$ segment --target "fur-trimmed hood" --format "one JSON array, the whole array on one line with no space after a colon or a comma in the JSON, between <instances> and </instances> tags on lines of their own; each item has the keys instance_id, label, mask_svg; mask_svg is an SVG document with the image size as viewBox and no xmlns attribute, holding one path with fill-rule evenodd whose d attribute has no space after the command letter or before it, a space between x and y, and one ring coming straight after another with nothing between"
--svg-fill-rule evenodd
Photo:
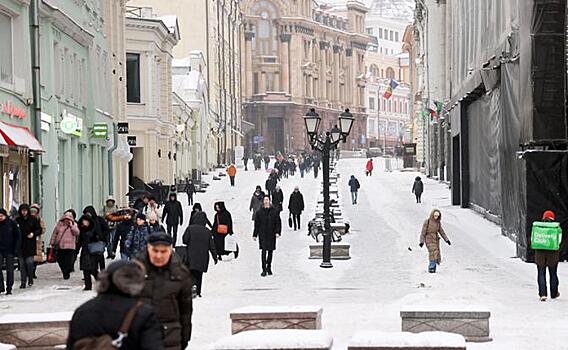
<instances>
[{"instance_id":1,"label":"fur-trimmed hood","mask_svg":"<svg viewBox=\"0 0 568 350\"><path fill-rule=\"evenodd\" d=\"M145 282L145 269L142 264L134 261L116 261L110 265L103 271L99 275L96 289L99 294L103 294L107 293L112 294L119 294L131 296L136 296L142 292Z\"/></svg>"}]
</instances>

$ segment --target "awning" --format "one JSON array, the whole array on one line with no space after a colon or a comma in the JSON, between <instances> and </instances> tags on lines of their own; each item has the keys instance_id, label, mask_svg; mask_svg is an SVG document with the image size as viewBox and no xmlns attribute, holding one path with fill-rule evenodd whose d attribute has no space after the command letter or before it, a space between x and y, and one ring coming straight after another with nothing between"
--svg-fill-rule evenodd
<instances>
[{"instance_id":1,"label":"awning","mask_svg":"<svg viewBox=\"0 0 568 350\"><path fill-rule=\"evenodd\" d=\"M250 132L251 131L255 130L255 124L252 123L245 120L241 120L241 128L244 134L246 134Z\"/></svg>"},{"instance_id":2,"label":"awning","mask_svg":"<svg viewBox=\"0 0 568 350\"><path fill-rule=\"evenodd\" d=\"M37 152L44 152L44 150L40 142L39 142L28 128L7 123L0 121L0 134L2 137L2 141L6 144L10 146L16 146L28 148L29 150Z\"/></svg>"}]
</instances>

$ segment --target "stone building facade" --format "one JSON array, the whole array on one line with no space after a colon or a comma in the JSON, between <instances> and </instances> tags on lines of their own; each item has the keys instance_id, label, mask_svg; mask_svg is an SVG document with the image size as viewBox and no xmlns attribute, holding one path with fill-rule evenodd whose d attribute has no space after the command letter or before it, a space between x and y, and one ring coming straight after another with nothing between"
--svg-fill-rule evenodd
<instances>
[{"instance_id":1,"label":"stone building facade","mask_svg":"<svg viewBox=\"0 0 568 350\"><path fill-rule=\"evenodd\" d=\"M243 111L245 119L255 125L255 130L247 134L245 146L247 152L261 152L268 153L301 151L309 147L302 116L311 108L315 108L322 118L322 128L329 128L336 124L338 116L344 108L349 108L356 119L348 144L343 147L356 148L366 147L365 70L364 59L369 38L365 33L365 18L367 9L360 1L348 1L342 6L317 6L311 1L248 0L241 2L244 19L243 89L244 93Z\"/></svg>"}]
</instances>

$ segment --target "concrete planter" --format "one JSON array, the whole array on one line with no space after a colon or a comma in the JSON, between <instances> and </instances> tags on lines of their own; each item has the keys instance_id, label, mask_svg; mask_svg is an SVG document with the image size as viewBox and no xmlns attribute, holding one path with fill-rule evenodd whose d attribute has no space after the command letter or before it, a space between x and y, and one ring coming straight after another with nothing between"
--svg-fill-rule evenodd
<instances>
[{"instance_id":1,"label":"concrete planter","mask_svg":"<svg viewBox=\"0 0 568 350\"><path fill-rule=\"evenodd\" d=\"M322 325L321 319L323 310L321 307L313 306L295 306L293 307L246 307L235 310L230 313L232 324L231 328L232 334L253 330L280 329L313 329L311 330L321 329Z\"/></svg>"},{"instance_id":2,"label":"concrete planter","mask_svg":"<svg viewBox=\"0 0 568 350\"><path fill-rule=\"evenodd\" d=\"M332 242L331 247L331 259L336 260L350 260L350 244L346 243L336 243ZM323 243L314 243L309 246L310 250L310 254L309 259L323 259Z\"/></svg>"},{"instance_id":3,"label":"concrete planter","mask_svg":"<svg viewBox=\"0 0 568 350\"><path fill-rule=\"evenodd\" d=\"M69 322L73 313L59 313L55 314L49 314L44 316L40 314L30 314L8 315L0 317L0 343L5 343L12 344L19 349L32 349L36 350L43 349L52 349L56 346L66 343L68 335Z\"/></svg>"},{"instance_id":4,"label":"concrete planter","mask_svg":"<svg viewBox=\"0 0 568 350\"><path fill-rule=\"evenodd\" d=\"M490 312L485 310L459 311L431 311L419 310L415 311L405 310L400 312L402 323L402 331L416 333L431 331L439 331L459 334L463 335L468 342L486 342L491 341L489 324Z\"/></svg>"}]
</instances>

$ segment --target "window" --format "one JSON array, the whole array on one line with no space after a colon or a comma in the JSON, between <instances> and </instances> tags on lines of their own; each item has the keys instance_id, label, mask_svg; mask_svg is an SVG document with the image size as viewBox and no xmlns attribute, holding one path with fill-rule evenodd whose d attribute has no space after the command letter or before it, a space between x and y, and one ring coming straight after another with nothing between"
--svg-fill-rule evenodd
<instances>
[{"instance_id":1,"label":"window","mask_svg":"<svg viewBox=\"0 0 568 350\"><path fill-rule=\"evenodd\" d=\"M390 30L389 33L389 40L392 41L394 40L393 34L394 36L394 34L392 30Z\"/></svg>"},{"instance_id":2,"label":"window","mask_svg":"<svg viewBox=\"0 0 568 350\"><path fill-rule=\"evenodd\" d=\"M386 78L391 79L395 79L395 74L393 68L389 67L388 67L386 71Z\"/></svg>"},{"instance_id":3,"label":"window","mask_svg":"<svg viewBox=\"0 0 568 350\"><path fill-rule=\"evenodd\" d=\"M379 71L378 67L374 64L372 64L369 71L372 77L378 77L379 75Z\"/></svg>"},{"instance_id":4,"label":"window","mask_svg":"<svg viewBox=\"0 0 568 350\"><path fill-rule=\"evenodd\" d=\"M383 29L381 28L379 28L379 36L378 34L379 39L382 39L383 37Z\"/></svg>"},{"instance_id":5,"label":"window","mask_svg":"<svg viewBox=\"0 0 568 350\"><path fill-rule=\"evenodd\" d=\"M395 41L398 42L399 40L399 32L395 32Z\"/></svg>"},{"instance_id":6,"label":"window","mask_svg":"<svg viewBox=\"0 0 568 350\"><path fill-rule=\"evenodd\" d=\"M374 110L375 108L375 99L371 97L369 99L369 109Z\"/></svg>"},{"instance_id":7,"label":"window","mask_svg":"<svg viewBox=\"0 0 568 350\"><path fill-rule=\"evenodd\" d=\"M12 37L12 18L4 13L0 12L0 43L2 43L2 48L0 51L0 81L11 84L13 82L13 78Z\"/></svg>"},{"instance_id":8,"label":"window","mask_svg":"<svg viewBox=\"0 0 568 350\"><path fill-rule=\"evenodd\" d=\"M275 91L274 78L274 73L266 73L266 91L272 92Z\"/></svg>"},{"instance_id":9,"label":"window","mask_svg":"<svg viewBox=\"0 0 568 350\"><path fill-rule=\"evenodd\" d=\"M258 73L254 73L253 76L253 92L254 94L258 94L259 92L259 75Z\"/></svg>"},{"instance_id":10,"label":"window","mask_svg":"<svg viewBox=\"0 0 568 350\"><path fill-rule=\"evenodd\" d=\"M267 1L259 1L250 9L258 17L255 28L255 36L253 45L255 46L255 52L261 56L278 56L278 34L277 25L273 22L278 16L276 8L274 5ZM309 14L308 10L305 14Z\"/></svg>"},{"instance_id":11,"label":"window","mask_svg":"<svg viewBox=\"0 0 568 350\"><path fill-rule=\"evenodd\" d=\"M373 35L373 29L372 27L370 28L366 28L367 34L369 35Z\"/></svg>"},{"instance_id":12,"label":"window","mask_svg":"<svg viewBox=\"0 0 568 350\"><path fill-rule=\"evenodd\" d=\"M140 92L140 54L128 53L126 54L127 62L126 68L127 74L127 102L137 103L141 103Z\"/></svg>"}]
</instances>

